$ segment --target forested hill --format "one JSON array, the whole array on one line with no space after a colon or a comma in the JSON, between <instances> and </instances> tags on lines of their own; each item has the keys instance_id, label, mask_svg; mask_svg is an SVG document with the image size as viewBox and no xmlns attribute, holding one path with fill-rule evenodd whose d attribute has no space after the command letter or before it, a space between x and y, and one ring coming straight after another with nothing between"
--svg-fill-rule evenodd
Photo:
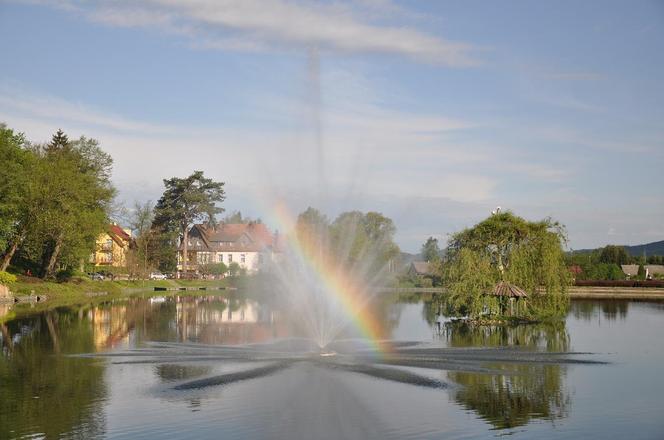
<instances>
[{"instance_id":1,"label":"forested hill","mask_svg":"<svg viewBox=\"0 0 664 440\"><path fill-rule=\"evenodd\" d=\"M664 255L664 240L645 244L630 246L623 246L629 255L637 257L645 254L646 257L653 255ZM595 249L583 249L579 250L575 250L574 253L589 253L595 251Z\"/></svg>"},{"instance_id":2,"label":"forested hill","mask_svg":"<svg viewBox=\"0 0 664 440\"><path fill-rule=\"evenodd\" d=\"M629 246L624 246L625 250L632 256L640 256L645 254L645 256L658 255L664 255L664 240L659 241L641 245Z\"/></svg>"}]
</instances>

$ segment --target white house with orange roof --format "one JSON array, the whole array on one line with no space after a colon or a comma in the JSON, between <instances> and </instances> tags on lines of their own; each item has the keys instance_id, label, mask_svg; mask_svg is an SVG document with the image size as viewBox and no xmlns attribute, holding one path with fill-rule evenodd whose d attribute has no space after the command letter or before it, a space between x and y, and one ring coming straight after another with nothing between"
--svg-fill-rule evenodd
<instances>
[{"instance_id":1,"label":"white house with orange roof","mask_svg":"<svg viewBox=\"0 0 664 440\"><path fill-rule=\"evenodd\" d=\"M214 226L199 224L193 226L188 233L187 254L188 254L187 273L198 273L202 265L217 263L224 263L227 267L232 263L236 263L243 269L250 273L254 273L265 267L272 262L277 251L277 234L272 234L264 224L252 222L245 224L221 224ZM178 272L183 270L183 243L179 243L178 252Z\"/></svg>"}]
</instances>

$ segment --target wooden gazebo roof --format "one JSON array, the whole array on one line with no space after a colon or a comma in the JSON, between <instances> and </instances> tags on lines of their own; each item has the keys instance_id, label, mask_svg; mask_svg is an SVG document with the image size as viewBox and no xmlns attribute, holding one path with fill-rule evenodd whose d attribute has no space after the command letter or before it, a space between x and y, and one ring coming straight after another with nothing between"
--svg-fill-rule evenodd
<instances>
[{"instance_id":1,"label":"wooden gazebo roof","mask_svg":"<svg viewBox=\"0 0 664 440\"><path fill-rule=\"evenodd\" d=\"M517 286L503 281L498 283L493 290L488 294L495 296L501 296L513 298L525 298L529 296L524 290Z\"/></svg>"}]
</instances>

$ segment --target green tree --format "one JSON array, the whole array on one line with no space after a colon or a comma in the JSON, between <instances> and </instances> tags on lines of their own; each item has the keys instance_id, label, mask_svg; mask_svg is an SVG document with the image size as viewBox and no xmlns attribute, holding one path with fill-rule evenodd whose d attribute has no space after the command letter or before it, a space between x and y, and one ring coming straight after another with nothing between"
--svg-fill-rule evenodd
<instances>
[{"instance_id":1,"label":"green tree","mask_svg":"<svg viewBox=\"0 0 664 440\"><path fill-rule=\"evenodd\" d=\"M228 266L228 267L227 271L230 277L235 277L239 275L241 271L241 266L236 262L231 262Z\"/></svg>"},{"instance_id":2,"label":"green tree","mask_svg":"<svg viewBox=\"0 0 664 440\"><path fill-rule=\"evenodd\" d=\"M646 276L646 272L645 268L643 264L639 264L637 276L637 279L641 280L645 280Z\"/></svg>"},{"instance_id":3,"label":"green tree","mask_svg":"<svg viewBox=\"0 0 664 440\"><path fill-rule=\"evenodd\" d=\"M623 264L627 264L630 262L631 258L623 246L608 245L601 249L599 257L599 262L601 263L621 265Z\"/></svg>"},{"instance_id":4,"label":"green tree","mask_svg":"<svg viewBox=\"0 0 664 440\"><path fill-rule=\"evenodd\" d=\"M523 313L534 317L561 316L566 312L569 302L567 291L571 278L565 262L563 247L566 242L565 227L549 219L537 222L527 221L508 212L491 216L473 227L453 235L447 247L447 260L442 275L451 294L451 306L459 313L475 317L483 313L484 306L493 307L493 299L486 295L498 281L505 281L519 286L529 292L528 307Z\"/></svg>"},{"instance_id":5,"label":"green tree","mask_svg":"<svg viewBox=\"0 0 664 440\"><path fill-rule=\"evenodd\" d=\"M152 224L154 217L154 206L151 199L143 203L135 202L129 222L134 238L134 246L131 246L127 257L128 269L132 272L136 272L142 277L146 277L154 262L150 252L152 243L155 238L155 234L152 229ZM136 265L135 270L131 270L135 268L129 267L132 263Z\"/></svg>"},{"instance_id":6,"label":"green tree","mask_svg":"<svg viewBox=\"0 0 664 440\"><path fill-rule=\"evenodd\" d=\"M224 211L215 205L225 199L224 182L216 182L204 176L202 171L195 171L191 175L185 178L174 178L164 180L165 190L154 209L155 217L152 225L163 233L176 233L183 246L183 258L182 262L183 272L187 272L188 252L188 231L197 222L215 223L215 215Z\"/></svg>"},{"instance_id":7,"label":"green tree","mask_svg":"<svg viewBox=\"0 0 664 440\"><path fill-rule=\"evenodd\" d=\"M96 238L106 225L110 208L115 192L110 180L112 164L112 158L100 149L97 141L83 137L72 142L59 130L48 145L31 147L31 151L36 159L31 169L31 183L28 189L28 195L23 203L24 220L17 222L20 242L20 257L24 264L38 269L43 278L53 278L57 268L73 269L91 254Z\"/></svg>"},{"instance_id":8,"label":"green tree","mask_svg":"<svg viewBox=\"0 0 664 440\"><path fill-rule=\"evenodd\" d=\"M378 212L369 212L365 214L358 211L342 212L330 226L330 245L333 255L343 264L354 266L361 263L367 276L374 276L390 270L391 264L399 253L399 248L394 242L394 236L396 228L392 220Z\"/></svg>"},{"instance_id":9,"label":"green tree","mask_svg":"<svg viewBox=\"0 0 664 440\"><path fill-rule=\"evenodd\" d=\"M28 224L32 211L35 207L30 201L35 188L32 179L33 168L35 163L35 156L28 149L28 144L23 133L15 133L4 124L0 124L0 161L1 165L0 174L0 271L6 270L15 253L25 238Z\"/></svg>"},{"instance_id":10,"label":"green tree","mask_svg":"<svg viewBox=\"0 0 664 440\"><path fill-rule=\"evenodd\" d=\"M200 267L201 274L205 275L209 275L220 276L224 275L228 272L229 268L222 262L217 263L209 263L205 264Z\"/></svg>"},{"instance_id":11,"label":"green tree","mask_svg":"<svg viewBox=\"0 0 664 440\"><path fill-rule=\"evenodd\" d=\"M222 222L228 224L237 224L262 223L262 220L260 218L254 219L242 215L241 211L235 211L229 215L225 216Z\"/></svg>"},{"instance_id":12,"label":"green tree","mask_svg":"<svg viewBox=\"0 0 664 440\"><path fill-rule=\"evenodd\" d=\"M430 236L423 245L420 253L424 261L431 262L435 262L440 260L441 251L439 247L438 240Z\"/></svg>"}]
</instances>

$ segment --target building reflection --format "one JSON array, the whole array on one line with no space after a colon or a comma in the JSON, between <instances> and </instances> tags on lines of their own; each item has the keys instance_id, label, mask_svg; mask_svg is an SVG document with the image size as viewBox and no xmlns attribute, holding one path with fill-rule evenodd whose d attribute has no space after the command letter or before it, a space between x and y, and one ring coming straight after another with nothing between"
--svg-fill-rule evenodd
<instances>
[{"instance_id":1,"label":"building reflection","mask_svg":"<svg viewBox=\"0 0 664 440\"><path fill-rule=\"evenodd\" d=\"M242 344L266 342L273 339L289 336L290 329L285 320L280 319L280 314L268 305L244 298L211 296L209 297L188 297L178 298L176 305L176 322L179 340L209 344Z\"/></svg>"}]
</instances>

